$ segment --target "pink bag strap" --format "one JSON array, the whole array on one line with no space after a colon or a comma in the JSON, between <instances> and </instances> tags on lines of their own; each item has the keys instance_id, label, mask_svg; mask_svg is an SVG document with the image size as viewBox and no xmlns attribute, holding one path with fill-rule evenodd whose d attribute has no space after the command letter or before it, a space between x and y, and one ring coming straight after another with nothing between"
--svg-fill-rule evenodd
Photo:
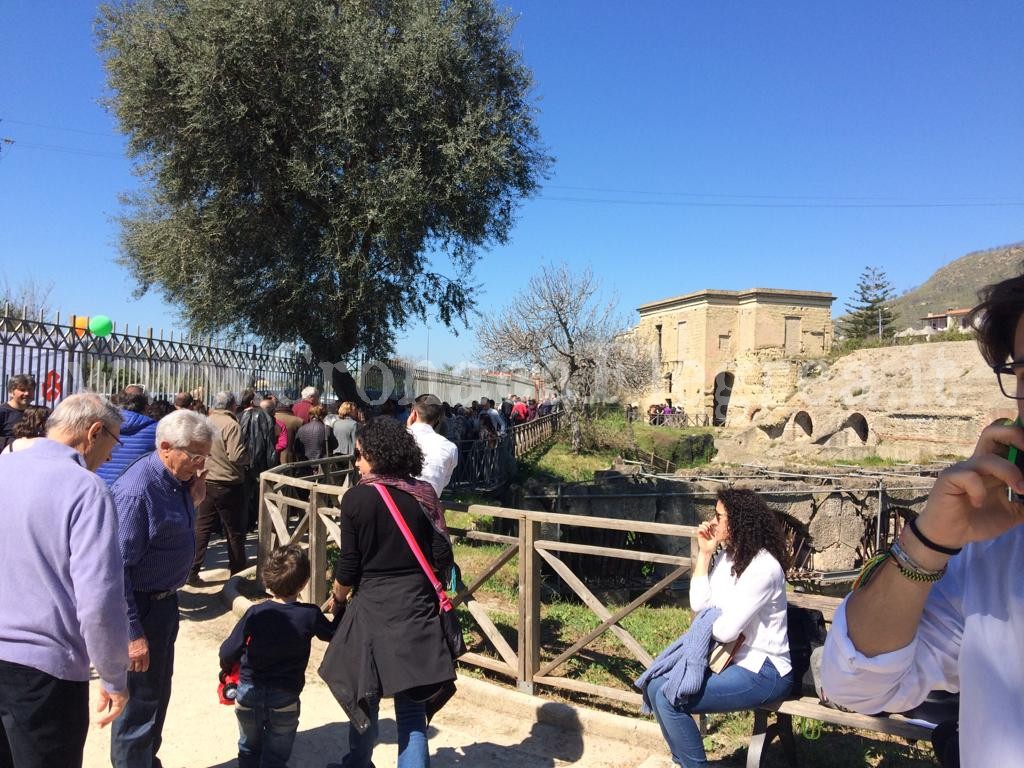
<instances>
[{"instance_id":1,"label":"pink bag strap","mask_svg":"<svg viewBox=\"0 0 1024 768\"><path fill-rule=\"evenodd\" d=\"M453 609L451 602L447 596L443 586L430 566L404 519L398 509L390 493L385 486L379 483L372 483L372 485L379 493L410 548L437 594L440 610L446 612Z\"/></svg>"}]
</instances>

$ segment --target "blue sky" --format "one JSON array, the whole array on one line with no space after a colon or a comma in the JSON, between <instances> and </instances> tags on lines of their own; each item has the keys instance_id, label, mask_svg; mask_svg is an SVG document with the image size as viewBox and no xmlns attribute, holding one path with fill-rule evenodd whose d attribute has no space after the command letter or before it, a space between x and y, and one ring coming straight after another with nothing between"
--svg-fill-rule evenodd
<instances>
[{"instance_id":1,"label":"blue sky","mask_svg":"<svg viewBox=\"0 0 1024 768\"><path fill-rule=\"evenodd\" d=\"M523 203L510 243L485 252L476 272L481 312L500 310L544 262L563 260L580 269L588 264L617 295L624 315L643 302L706 288L776 287L832 291L841 310L865 265L884 267L898 291L916 286L942 264L971 251L1024 240L1024 60L1018 43L1024 27L1024 4L1015 1L959 2L617 2L570 0L517 0L503 4L519 17L513 41L534 71L542 137L557 164L540 195ZM111 116L98 105L105 81L91 34L95 6L87 2L41 0L7 5L0 31L0 137L15 141L0 146L0 275L16 285L26 274L53 284L52 304L64 314L105 314L130 326L182 328L177 311L152 294L135 301L128 274L116 264L118 195L136 185ZM435 322L401 332L398 352L440 364L472 360L475 345L472 326L455 337Z\"/></svg>"}]
</instances>

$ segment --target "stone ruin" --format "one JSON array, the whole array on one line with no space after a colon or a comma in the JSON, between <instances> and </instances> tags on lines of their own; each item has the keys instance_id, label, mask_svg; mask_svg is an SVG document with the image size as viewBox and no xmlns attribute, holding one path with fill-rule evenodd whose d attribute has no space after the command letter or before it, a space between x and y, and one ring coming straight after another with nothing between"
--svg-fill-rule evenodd
<instances>
[{"instance_id":1,"label":"stone ruin","mask_svg":"<svg viewBox=\"0 0 1024 768\"><path fill-rule=\"evenodd\" d=\"M934 479L935 469L909 468L898 473L869 473L852 468L845 472L803 467L785 472L744 468L683 470L670 478L637 474L636 467L623 466L598 474L595 484L562 485L557 511L570 514L696 526L714 515L715 494L724 483L752 489L763 494L770 507L781 514L792 534L795 561L789 577L794 580L821 580L825 574L856 571L876 550L876 538L880 535L883 548L904 520L921 512ZM658 536L658 547L668 554L689 556L690 541ZM523 499L517 505L554 511L554 499ZM880 491L884 513L880 529L878 515ZM524 489L526 495L541 495L539 488Z\"/></svg>"}]
</instances>

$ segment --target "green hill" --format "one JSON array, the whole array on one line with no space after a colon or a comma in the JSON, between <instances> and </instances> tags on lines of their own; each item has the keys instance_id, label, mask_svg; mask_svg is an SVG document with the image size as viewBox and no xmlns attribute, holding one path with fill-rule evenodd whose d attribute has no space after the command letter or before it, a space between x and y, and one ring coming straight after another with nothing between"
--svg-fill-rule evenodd
<instances>
[{"instance_id":1,"label":"green hill","mask_svg":"<svg viewBox=\"0 0 1024 768\"><path fill-rule=\"evenodd\" d=\"M937 270L926 282L894 299L891 304L896 318L895 328L901 330L909 326L920 327L920 318L952 308L962 308L974 306L977 302L977 291L984 286L1021 273L1024 262L1024 242L967 254Z\"/></svg>"}]
</instances>

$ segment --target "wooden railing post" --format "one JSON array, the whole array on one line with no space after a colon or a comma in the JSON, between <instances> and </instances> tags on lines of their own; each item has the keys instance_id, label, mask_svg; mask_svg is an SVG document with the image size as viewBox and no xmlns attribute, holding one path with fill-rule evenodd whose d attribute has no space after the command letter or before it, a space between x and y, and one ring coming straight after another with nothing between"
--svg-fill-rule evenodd
<instances>
[{"instance_id":1,"label":"wooden railing post","mask_svg":"<svg viewBox=\"0 0 1024 768\"><path fill-rule=\"evenodd\" d=\"M258 529L258 542L256 579L257 587L263 588L262 572L264 555L272 549L273 525L269 517L269 512L264 495L272 490L271 482L261 476L259 482Z\"/></svg>"},{"instance_id":2,"label":"wooden railing post","mask_svg":"<svg viewBox=\"0 0 1024 768\"><path fill-rule=\"evenodd\" d=\"M519 518L518 562L519 566L519 614L517 686L521 692L534 695L534 676L539 666L540 628L540 560L535 549L535 543L539 535L540 524L523 516Z\"/></svg>"},{"instance_id":3,"label":"wooden railing post","mask_svg":"<svg viewBox=\"0 0 1024 768\"><path fill-rule=\"evenodd\" d=\"M309 544L309 550L308 554L311 562L311 579L303 591L305 600L319 606L327 599L327 587L323 576L326 565L326 533L318 513L319 501L319 489L313 488L310 492L307 510L309 522L308 536Z\"/></svg>"}]
</instances>

